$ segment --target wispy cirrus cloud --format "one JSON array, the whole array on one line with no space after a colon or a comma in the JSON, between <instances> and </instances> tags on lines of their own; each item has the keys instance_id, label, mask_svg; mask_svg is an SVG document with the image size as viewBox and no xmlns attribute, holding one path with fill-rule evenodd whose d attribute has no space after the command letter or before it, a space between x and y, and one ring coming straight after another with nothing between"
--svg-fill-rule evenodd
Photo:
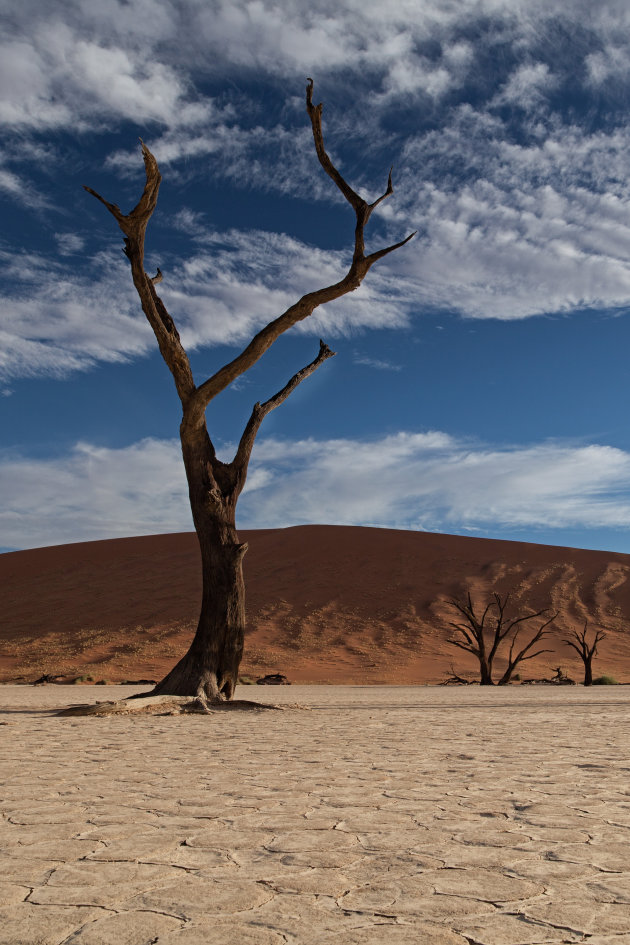
<instances>
[{"instance_id":1,"label":"wispy cirrus cloud","mask_svg":"<svg viewBox=\"0 0 630 945\"><path fill-rule=\"evenodd\" d=\"M88 368L98 361L113 362L144 353L152 343L151 329L139 308L126 263L113 254L100 253L93 257L87 271L77 272L73 266L39 253L14 253L3 249L0 253L0 268L4 277L4 291L0 293L0 377L5 379L22 377L61 376ZM76 238L64 244L77 247Z\"/></svg>"},{"instance_id":2,"label":"wispy cirrus cloud","mask_svg":"<svg viewBox=\"0 0 630 945\"><path fill-rule=\"evenodd\" d=\"M80 252L85 248L85 239L80 235L70 232L55 233L55 238L57 242L60 256L70 256Z\"/></svg>"},{"instance_id":3,"label":"wispy cirrus cloud","mask_svg":"<svg viewBox=\"0 0 630 945\"><path fill-rule=\"evenodd\" d=\"M436 307L478 318L511 319L588 307L619 309L630 304L630 139L623 109L611 110L607 127L595 129L575 110L563 109L561 90L580 87L587 114L610 82L630 93L629 10L614 0L597 4L509 0L400 2L346 0L315 11L301 0L278 4L245 0L92 2L43 5L30 0L11 9L0 62L0 121L15 134L0 172L0 192L26 206L47 208L32 174L55 166L40 139L42 132L110 134L129 122L145 133L173 187L197 174L211 173L242 189L319 200L342 200L317 164L303 102L303 79L312 69L326 103L325 122L330 151L353 184L371 197L381 192L389 159L395 161L395 198L378 209L370 239L398 238L417 227L419 237L402 252L377 266L359 292L320 313L302 328L331 334L375 327L407 328L413 313ZM264 232L264 225L213 237L209 217L185 208L172 216L173 226L198 240L188 262L172 253L163 292L190 346L240 342L314 284L314 271L325 282L338 276L346 256L302 245L287 235ZM33 284L27 298L18 279L5 294L6 371L69 370L102 360L143 353L151 343L121 264L94 262L75 273L63 262L84 237L55 219L59 258L48 260L55 288ZM138 150L120 149L118 145L103 160L108 171L138 173ZM108 298L109 328L89 318L90 298Z\"/></svg>"},{"instance_id":4,"label":"wispy cirrus cloud","mask_svg":"<svg viewBox=\"0 0 630 945\"><path fill-rule=\"evenodd\" d=\"M392 270L417 285L417 294L427 303L453 310L468 316L507 319L592 307L616 309L630 304L630 137L626 128L586 135L575 127L556 127L525 143L510 142L504 123L496 117L479 116L466 106L448 128L409 140L397 200L382 211L401 228L418 220L420 233L415 245L391 261ZM417 181L412 170L424 166L426 179Z\"/></svg>"},{"instance_id":5,"label":"wispy cirrus cloud","mask_svg":"<svg viewBox=\"0 0 630 945\"><path fill-rule=\"evenodd\" d=\"M376 370L393 371L397 372L402 370L402 366L391 362L387 360L363 355L355 354L353 358L353 363L364 366L376 369Z\"/></svg>"},{"instance_id":6,"label":"wispy cirrus cloud","mask_svg":"<svg viewBox=\"0 0 630 945\"><path fill-rule=\"evenodd\" d=\"M59 376L86 369L98 361L115 362L142 355L155 349L155 340L140 307L125 259L116 249L96 254L78 270L70 257L83 246L82 237L74 234L57 234L62 260L46 255L0 252L0 270L4 271L6 290L0 294L0 375L3 379L48 375ZM230 231L218 233L195 222L196 248L183 259L158 260L166 277L159 290L178 325L183 342L189 351L202 346L240 345L246 343L256 331L311 289L336 282L345 272L349 263L346 253L319 250L282 234L262 231ZM296 330L333 337L369 328L406 326L410 303L395 281L383 271L358 291L317 312ZM185 226L197 218L183 216Z\"/></svg>"},{"instance_id":7,"label":"wispy cirrus cloud","mask_svg":"<svg viewBox=\"0 0 630 945\"><path fill-rule=\"evenodd\" d=\"M401 433L370 441L344 440L286 442L263 439L256 447L253 467L262 482L258 489L250 485L251 498L244 494L241 506L242 521L255 521L258 527L316 522L346 524L370 524L388 527L444 531L510 527L626 527L630 522L630 455L620 449L597 445L579 446L551 442L542 444L497 446L458 439L440 432L422 433Z\"/></svg>"},{"instance_id":8,"label":"wispy cirrus cloud","mask_svg":"<svg viewBox=\"0 0 630 945\"><path fill-rule=\"evenodd\" d=\"M311 523L384 526L407 529L465 532L518 527L545 529L546 534L565 528L627 528L630 524L630 454L610 446L555 443L504 446L461 440L437 431L425 433L402 432L374 439L284 440L262 437L255 447L248 482L239 506L239 523L242 528L282 527ZM178 441L146 439L117 450L80 443L67 455L46 460L33 459L10 452L0 455L0 486L5 505L0 514L0 532L7 547L21 548L132 535L192 530L181 452ZM231 448L224 444L226 457Z\"/></svg>"},{"instance_id":9,"label":"wispy cirrus cloud","mask_svg":"<svg viewBox=\"0 0 630 945\"><path fill-rule=\"evenodd\" d=\"M50 209L52 205L51 200L45 196L22 174L15 173L8 164L8 156L0 152L0 194L5 197L24 207L34 210Z\"/></svg>"}]
</instances>

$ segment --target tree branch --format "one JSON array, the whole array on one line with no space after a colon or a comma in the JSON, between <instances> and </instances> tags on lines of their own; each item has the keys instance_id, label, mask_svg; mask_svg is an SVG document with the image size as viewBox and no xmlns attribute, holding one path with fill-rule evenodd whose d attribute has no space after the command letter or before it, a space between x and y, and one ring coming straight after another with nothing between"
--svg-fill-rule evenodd
<instances>
[{"instance_id":1,"label":"tree branch","mask_svg":"<svg viewBox=\"0 0 630 945\"><path fill-rule=\"evenodd\" d=\"M526 661L544 653L555 652L551 649L542 649L526 656L519 657L515 663L514 666L518 665L519 662Z\"/></svg>"},{"instance_id":2,"label":"tree branch","mask_svg":"<svg viewBox=\"0 0 630 945\"><path fill-rule=\"evenodd\" d=\"M239 355L200 385L196 396L197 410L204 410L211 400L260 359L280 335L298 322L310 316L318 306L334 300L358 288L372 265L379 259L406 244L416 233L411 234L403 240L393 245L377 251L366 257L364 250L364 228L374 207L394 192L389 174L387 190L373 204L369 204L351 188L333 164L325 149L321 124L322 105L313 106L313 79L307 79L306 106L310 118L316 152L322 167L354 209L356 217L355 244L352 262L345 276L337 283L306 294L277 318L262 329Z\"/></svg>"},{"instance_id":3,"label":"tree branch","mask_svg":"<svg viewBox=\"0 0 630 945\"><path fill-rule=\"evenodd\" d=\"M528 657L525 657L526 652L545 635L546 635L550 632L546 628L557 618L558 614L554 613L546 622L542 624L540 628L528 643L524 647L512 662L512 666L516 666L517 664L525 659L529 659L538 654L533 654ZM539 651L540 652L551 652L547 650Z\"/></svg>"},{"instance_id":4,"label":"tree branch","mask_svg":"<svg viewBox=\"0 0 630 945\"><path fill-rule=\"evenodd\" d=\"M561 641L573 648L583 660L587 658L588 654L585 644L580 643L580 644L574 642L570 640Z\"/></svg>"},{"instance_id":5,"label":"tree branch","mask_svg":"<svg viewBox=\"0 0 630 945\"><path fill-rule=\"evenodd\" d=\"M156 206L161 178L156 159L141 141L146 181L140 200L130 213L124 215L117 205L109 202L90 187L84 188L103 204L114 217L125 236L125 252L131 263L133 281L140 298L143 310L157 338L161 353L173 376L184 410L183 423L187 429L201 431L205 426L205 411L210 401L257 362L282 333L311 315L318 306L333 301L358 288L374 262L406 244L414 234L395 244L365 256L363 231L373 209L393 193L391 169L385 192L370 205L349 186L327 155L324 144L321 123L322 105L314 106L312 101L313 81L309 78L306 91L306 107L310 117L316 151L323 168L355 210L356 220L354 253L350 268L338 282L306 294L258 332L237 357L222 367L197 388L194 382L189 362L174 323L154 287L162 280L161 270L152 278L144 270L144 243L146 226Z\"/></svg>"},{"instance_id":6,"label":"tree branch","mask_svg":"<svg viewBox=\"0 0 630 945\"><path fill-rule=\"evenodd\" d=\"M396 243L370 254L365 258L370 267L373 263L387 255L403 246L407 243L416 235L417 231L414 231L404 239Z\"/></svg>"},{"instance_id":7,"label":"tree branch","mask_svg":"<svg viewBox=\"0 0 630 945\"><path fill-rule=\"evenodd\" d=\"M145 185L140 199L135 207L126 215L122 214L118 206L109 202L90 187L84 186L85 190L105 205L115 218L124 234L129 239L139 239L140 245L141 263L143 258L144 236L148 222L156 207L161 179L161 175L155 158L143 141L140 139L145 170Z\"/></svg>"},{"instance_id":8,"label":"tree branch","mask_svg":"<svg viewBox=\"0 0 630 945\"><path fill-rule=\"evenodd\" d=\"M502 635L501 640L510 633L515 626L524 622L540 616L546 613L547 609L545 608L540 611L521 617L511 621ZM522 628L520 628L515 633L515 639Z\"/></svg>"},{"instance_id":9,"label":"tree branch","mask_svg":"<svg viewBox=\"0 0 630 945\"><path fill-rule=\"evenodd\" d=\"M317 357L309 364L293 375L284 387L264 403L256 403L240 440L236 454L231 464L238 477L244 479L255 439L263 419L274 409L286 400L296 387L316 370L326 360L336 354L320 339L320 347Z\"/></svg>"},{"instance_id":10,"label":"tree branch","mask_svg":"<svg viewBox=\"0 0 630 945\"><path fill-rule=\"evenodd\" d=\"M592 644L589 646L587 639L587 620L582 631L570 630L573 640L564 638L563 642L577 651L583 661L592 660L597 651L598 643L606 637L606 633L600 629L596 631Z\"/></svg>"},{"instance_id":11,"label":"tree branch","mask_svg":"<svg viewBox=\"0 0 630 945\"><path fill-rule=\"evenodd\" d=\"M162 356L172 373L180 399L185 403L196 390L188 357L183 347L176 327L155 289L155 285L163 280L160 268L152 279L144 270L144 247L146 228L157 202L161 178L156 159L145 144L141 141L142 152L145 169L145 183L142 195L136 206L127 214L123 214L117 205L109 202L90 187L84 186L85 190L102 203L114 217L125 236L125 253L130 261L133 281L139 296L143 310L155 334Z\"/></svg>"},{"instance_id":12,"label":"tree branch","mask_svg":"<svg viewBox=\"0 0 630 945\"><path fill-rule=\"evenodd\" d=\"M453 664L451 664L450 670L450 674L445 681L439 683L440 686L444 686L454 684L471 685L472 681L463 677L459 676L455 671Z\"/></svg>"},{"instance_id":13,"label":"tree branch","mask_svg":"<svg viewBox=\"0 0 630 945\"><path fill-rule=\"evenodd\" d=\"M473 655L478 656L478 650L473 646L475 645L470 646L459 641L455 640L448 640L447 643L454 646L462 649L473 654Z\"/></svg>"},{"instance_id":14,"label":"tree branch","mask_svg":"<svg viewBox=\"0 0 630 945\"><path fill-rule=\"evenodd\" d=\"M486 615L491 604L486 607L480 623L476 617L470 595L468 594L467 604L462 604L454 598L447 602L460 612L472 629L477 634L482 632ZM450 625L456 626L454 623Z\"/></svg>"},{"instance_id":15,"label":"tree branch","mask_svg":"<svg viewBox=\"0 0 630 945\"><path fill-rule=\"evenodd\" d=\"M308 78L306 90L306 108L311 121L313 136L317 155L321 165L327 174L334 182L345 198L353 207L358 217L368 212L368 205L364 199L351 188L333 164L325 149L322 130L321 119L323 108L323 103L314 106L312 100L314 84L312 78ZM391 185L391 171L388 189L381 199L393 192Z\"/></svg>"},{"instance_id":16,"label":"tree branch","mask_svg":"<svg viewBox=\"0 0 630 945\"><path fill-rule=\"evenodd\" d=\"M482 634L478 634L473 630L465 626L453 623L449 625L457 632L461 633L471 646L479 645L479 639Z\"/></svg>"}]
</instances>

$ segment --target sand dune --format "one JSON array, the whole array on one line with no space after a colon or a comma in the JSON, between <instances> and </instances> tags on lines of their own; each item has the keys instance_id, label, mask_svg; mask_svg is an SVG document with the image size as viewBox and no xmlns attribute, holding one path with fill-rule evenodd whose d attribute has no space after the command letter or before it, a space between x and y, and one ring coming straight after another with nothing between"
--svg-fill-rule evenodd
<instances>
[{"instance_id":1,"label":"sand dune","mask_svg":"<svg viewBox=\"0 0 630 945\"><path fill-rule=\"evenodd\" d=\"M493 591L511 592L515 613L548 607L558 611L555 634L545 643L552 651L522 665L523 676L545 677L558 665L579 681L582 677L578 656L561 641L567 630L588 625L608 631L595 663L595 673L612 673L619 681L630 682L630 555L436 534L340 526L304 526L285 529L240 532L250 547L245 559L248 627L242 672L257 675L280 670L294 682L393 684L437 683L445 678L452 662L459 673L474 675L475 660L447 644L452 616L447 601L470 588L473 598L482 601ZM185 650L195 628L200 592L199 558L194 534L175 534L66 545L0 555L0 681L33 679L44 673L84 674L113 682L141 678L159 678Z\"/></svg>"}]
</instances>

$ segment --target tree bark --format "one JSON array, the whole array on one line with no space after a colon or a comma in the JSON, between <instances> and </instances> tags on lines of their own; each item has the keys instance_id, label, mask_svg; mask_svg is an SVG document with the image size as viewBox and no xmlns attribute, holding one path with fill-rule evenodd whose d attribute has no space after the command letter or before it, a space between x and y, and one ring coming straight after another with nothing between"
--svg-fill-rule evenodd
<instances>
[{"instance_id":1,"label":"tree bark","mask_svg":"<svg viewBox=\"0 0 630 945\"><path fill-rule=\"evenodd\" d=\"M592 667L592 654L591 657L584 660L584 686L590 686L593 684Z\"/></svg>"},{"instance_id":2,"label":"tree bark","mask_svg":"<svg viewBox=\"0 0 630 945\"><path fill-rule=\"evenodd\" d=\"M242 484L233 467L218 461L204 425L200 426L185 413L180 429L182 451L189 489L190 504L200 549L202 573L202 603L196 634L187 653L155 688L151 695L195 695L213 702L231 699L237 683L238 671L243 652L245 620L245 593L242 564L248 545L240 542L235 524L236 501Z\"/></svg>"},{"instance_id":3,"label":"tree bark","mask_svg":"<svg viewBox=\"0 0 630 945\"><path fill-rule=\"evenodd\" d=\"M248 545L239 543L235 528L218 519L210 519L203 528L196 528L200 547L203 582L201 611L195 636L187 653L155 688L150 695L196 695L210 702L216 702L231 699L237 683L239 667L243 652L245 620L245 600L242 561Z\"/></svg>"}]
</instances>

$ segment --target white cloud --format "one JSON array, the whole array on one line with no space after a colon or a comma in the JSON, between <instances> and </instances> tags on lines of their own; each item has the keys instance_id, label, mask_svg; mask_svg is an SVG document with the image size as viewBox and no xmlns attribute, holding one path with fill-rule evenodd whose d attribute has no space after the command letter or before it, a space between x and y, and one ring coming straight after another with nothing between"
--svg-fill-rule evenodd
<instances>
[{"instance_id":1,"label":"white cloud","mask_svg":"<svg viewBox=\"0 0 630 945\"><path fill-rule=\"evenodd\" d=\"M510 75L509 79L497 97L497 103L507 102L525 109L530 108L540 103L548 92L556 83L546 63L527 63L520 66Z\"/></svg>"},{"instance_id":2,"label":"white cloud","mask_svg":"<svg viewBox=\"0 0 630 945\"><path fill-rule=\"evenodd\" d=\"M63 20L59 14L47 15L42 9L21 35L8 36L0 47L0 123L18 129L50 129L71 128L76 131L99 126L107 117L142 122L158 121L174 127L200 124L208 119L212 109L211 102L191 93L187 79L181 76L177 68L160 60L146 40L140 46L127 36L125 47L112 36L114 22L107 23L100 41L89 38L88 18L71 23Z\"/></svg>"},{"instance_id":3,"label":"white cloud","mask_svg":"<svg viewBox=\"0 0 630 945\"><path fill-rule=\"evenodd\" d=\"M551 443L522 447L497 447L459 441L441 433L417 434L401 433L373 441L339 440L286 443L265 439L254 448L253 467L266 473L273 485L242 497L240 510L242 523L265 527L316 522L335 524L370 524L390 527L450 531L505 528L626 527L630 524L630 455L616 448L594 445L585 447Z\"/></svg>"},{"instance_id":4,"label":"white cloud","mask_svg":"<svg viewBox=\"0 0 630 945\"><path fill-rule=\"evenodd\" d=\"M9 453L0 458L0 490L5 498L0 514L0 532L4 546L18 548L33 547L123 536L127 534L149 534L192 530L192 521L188 505L187 488L179 442L145 439L126 448L115 450L96 447L87 443L79 443L68 456L55 459L33 461Z\"/></svg>"},{"instance_id":5,"label":"white cloud","mask_svg":"<svg viewBox=\"0 0 630 945\"><path fill-rule=\"evenodd\" d=\"M0 251L6 289L0 298L0 378L23 377L51 374L58 376L88 368L97 361L118 361L154 350L157 344L141 310L125 258L117 251L107 251L90 258L79 271L73 264L36 254L23 255ZM201 346L240 345L248 342L254 333L309 291L339 281L349 266L350 252L322 251L280 233L232 230L220 233L203 227L198 216L187 214L179 217L180 226L192 226L197 249L183 260L157 261L165 273L159 291L178 328L185 347L191 351ZM407 326L411 300L385 267L374 271L360 289L318 310L295 330L332 338L369 328ZM82 251L83 237L74 234L56 234L62 256Z\"/></svg>"},{"instance_id":6,"label":"white cloud","mask_svg":"<svg viewBox=\"0 0 630 945\"><path fill-rule=\"evenodd\" d=\"M198 251L190 256L172 273L165 274L162 295L170 311L180 322L183 341L187 345L241 343L266 322L280 314L305 293L338 281L345 273L350 263L350 252L323 251L283 234L261 231L230 230L219 233L212 231L197 234ZM317 310L296 330L336 337L360 329L386 326L396 328L408 325L409 301L383 267L372 271L360 289Z\"/></svg>"},{"instance_id":7,"label":"white cloud","mask_svg":"<svg viewBox=\"0 0 630 945\"><path fill-rule=\"evenodd\" d=\"M163 122L170 127L198 126L209 118L212 102L194 89L206 78L243 73L270 75L292 82L311 74L321 77L351 72L380 79L384 103L394 96L429 95L438 99L452 88L462 87L474 63L474 48L463 32L491 17L490 32L533 42L547 12L540 4L486 3L399 0L395 5L381 0L356 0L319 4L316 9L300 0L215 0L211 4L193 0L142 0L91 2L77 1L59 5L29 2L14 6L0 53L0 120L10 126L25 128L90 128L108 118ZM587 19L597 28L596 17L583 9L577 23ZM558 4L565 18L571 19L570 12Z\"/></svg>"},{"instance_id":8,"label":"white cloud","mask_svg":"<svg viewBox=\"0 0 630 945\"><path fill-rule=\"evenodd\" d=\"M386 360L365 356L355 355L353 358L353 363L373 368L379 370L397 371L395 372L402 371L402 366L393 363Z\"/></svg>"},{"instance_id":9,"label":"white cloud","mask_svg":"<svg viewBox=\"0 0 630 945\"><path fill-rule=\"evenodd\" d=\"M385 105L391 96L440 96L454 88L462 88L475 67L475 46L484 49L495 42L522 58L526 68L537 70L536 51L562 22L564 43L574 36L592 36L591 48L585 51L592 80L601 83L624 58L624 28L630 18L622 0L603 0L597 3L531 0L422 0L396 0L348 0L318 3L317 9L301 0L219 0L138 0L45 4L31 0L12 7L0 56L0 86L4 90L0 114L9 125L38 127L77 127L77 120L87 126L105 116L159 121L178 128L206 120L209 102L194 89L203 79L224 75L274 76L293 82L310 74L323 78L350 73L371 78L363 84L373 92L375 80L380 81ZM353 96L362 96L361 83L352 83Z\"/></svg>"},{"instance_id":10,"label":"white cloud","mask_svg":"<svg viewBox=\"0 0 630 945\"><path fill-rule=\"evenodd\" d=\"M3 165L7 159L5 155L0 152L0 194L26 207L33 209L43 209L51 206L50 201L38 192L34 186L23 176L16 173Z\"/></svg>"},{"instance_id":11,"label":"white cloud","mask_svg":"<svg viewBox=\"0 0 630 945\"><path fill-rule=\"evenodd\" d=\"M391 238L409 230L420 217L425 231L400 252L375 265L359 290L319 309L295 330L333 338L368 329L408 327L414 314L429 306L459 311L468 316L511 319L590 306L617 309L630 304L630 195L591 192L574 184L564 192L549 184L539 184L527 173L535 161L524 148L496 148L496 174L491 160L487 179L449 190L428 184L416 189L415 198L386 218ZM82 261L81 267L38 255L1 254L5 289L0 310L1 351L0 373L6 378L84 369L99 360L110 361L141 355L156 348L153 336L141 312L126 262L116 248ZM241 345L307 291L338 281L349 265L349 251L321 250L281 233L235 230L217 231L205 225L200 214L184 209L176 217L175 226L194 238L194 250L185 258L147 260L149 269L159 264L165 275L159 291L178 326L185 346L191 350L202 346ZM61 232L57 237L62 254L81 253L84 236ZM412 187L409 173L397 192L403 204Z\"/></svg>"},{"instance_id":12,"label":"white cloud","mask_svg":"<svg viewBox=\"0 0 630 945\"><path fill-rule=\"evenodd\" d=\"M545 527L547 536L552 528L627 528L630 524L630 453L600 445L581 446L549 442L527 446L497 446L458 440L443 433L402 433L369 440L350 439L283 441L262 437L255 447L247 487L240 501L238 519L240 528L281 527L309 523L364 525L451 532ZM0 530L5 546L19 548L78 541L192 529L179 442L147 439L118 450L79 443L68 456L45 460L28 459L9 452L0 457L0 488L5 500L0 517Z\"/></svg>"},{"instance_id":13,"label":"white cloud","mask_svg":"<svg viewBox=\"0 0 630 945\"><path fill-rule=\"evenodd\" d=\"M605 49L589 54L585 60L590 82L597 88L612 80L627 79L630 72L630 52L626 46L609 46Z\"/></svg>"},{"instance_id":14,"label":"white cloud","mask_svg":"<svg viewBox=\"0 0 630 945\"><path fill-rule=\"evenodd\" d=\"M171 223L175 229L195 237L205 228L204 214L198 211L195 211L188 207L184 207L175 214Z\"/></svg>"},{"instance_id":15,"label":"white cloud","mask_svg":"<svg viewBox=\"0 0 630 945\"><path fill-rule=\"evenodd\" d=\"M630 134L624 124L591 133L551 112L547 97L561 83L587 74L591 86L613 73L622 79L630 55L623 31L630 17L622 2L575 3L510 0L349 1L310 7L301 0L278 4L269 0L160 0L78 0L62 5L28 1L13 7L0 58L0 119L25 134L53 129L115 131L123 119L149 126L147 136L172 180L199 172L201 163L240 186L303 196L305 180L314 199L342 199L317 166L303 103L303 81L312 67L325 102L327 138L356 187L376 194L379 185L350 151L363 149L368 158L401 144L391 109L404 106L410 132L395 166L395 198L378 209L392 240L419 226L418 239L372 271L360 291L320 312L301 329L334 335L362 328L407 326L411 311L436 306L475 317L516 318L583 307L619 308L630 304ZM187 263L172 259L162 290L188 345L239 343L315 283L313 272L326 281L340 274L348 254L314 250L284 236L256 231L226 234L224 244L209 237L197 210L182 209L172 224L197 239L199 248ZM148 350L152 344L122 267L97 273L97 262L87 275L50 265L55 281L4 293L4 329L13 353L5 353L5 371L65 370ZM46 205L27 177L34 164L50 173L51 164L34 137L30 156L21 145L21 163L0 167L0 191L33 207ZM565 45L576 38L572 75L549 55L556 29L562 27ZM447 95L484 79L477 106L453 104ZM500 116L504 104L521 104L528 112L518 136ZM138 171L138 151L110 153L105 166ZM82 236L64 232L58 236L61 254L80 253ZM286 107L267 112L267 92L276 94L280 81L287 90ZM96 299L106 299L112 318L89 319ZM207 82L220 78L224 97L211 98ZM377 216L369 240L380 245ZM495 45L504 52L496 64L490 55ZM433 130L414 133L416 119ZM255 76L256 93L246 90Z\"/></svg>"},{"instance_id":16,"label":"white cloud","mask_svg":"<svg viewBox=\"0 0 630 945\"><path fill-rule=\"evenodd\" d=\"M65 256L73 255L82 251L85 245L84 238L74 233L56 233L55 238L57 242L60 255Z\"/></svg>"},{"instance_id":17,"label":"white cloud","mask_svg":"<svg viewBox=\"0 0 630 945\"><path fill-rule=\"evenodd\" d=\"M391 270L410 282L403 290L409 296L414 282L418 299L475 317L515 318L587 307L618 308L630 304L630 133L625 129L585 135L573 127L562 127L526 145L509 142L501 121L463 107L448 128L407 141L404 167L395 200L383 212L400 230L419 222L421 233L406 251L390 259ZM424 166L428 180L418 183L413 169Z\"/></svg>"},{"instance_id":18,"label":"white cloud","mask_svg":"<svg viewBox=\"0 0 630 945\"><path fill-rule=\"evenodd\" d=\"M0 295L0 377L5 378L50 375L62 376L73 371L86 369L98 361L114 362L149 351L154 342L151 330L142 313L130 278L128 266L118 255L103 253L93 257L88 270L78 273L53 259L36 254L16 254L0 251L0 257L6 288Z\"/></svg>"}]
</instances>

